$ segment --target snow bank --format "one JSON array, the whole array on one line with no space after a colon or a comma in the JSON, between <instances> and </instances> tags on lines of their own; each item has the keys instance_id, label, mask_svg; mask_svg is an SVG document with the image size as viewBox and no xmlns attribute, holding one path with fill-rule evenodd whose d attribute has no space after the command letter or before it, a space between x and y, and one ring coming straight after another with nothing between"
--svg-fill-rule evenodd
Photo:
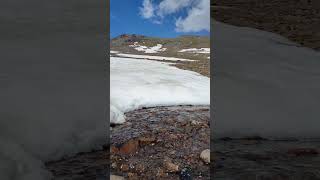
<instances>
[{"instance_id":1,"label":"snow bank","mask_svg":"<svg viewBox=\"0 0 320 180\"><path fill-rule=\"evenodd\" d=\"M118 56L131 58L144 59L157 60L174 61L194 61L196 60L185 59L181 58L171 57L155 56L143 55L127 54L119 53L120 54L115 54Z\"/></svg>"},{"instance_id":2,"label":"snow bank","mask_svg":"<svg viewBox=\"0 0 320 180\"><path fill-rule=\"evenodd\" d=\"M213 22L215 59L214 86L215 109L214 126L215 132L219 135L249 135L256 134L266 136L277 136L320 137L320 68L320 53L310 49L296 46L297 45L278 35L249 28L242 28L228 25L217 22Z\"/></svg>"},{"instance_id":3,"label":"snow bank","mask_svg":"<svg viewBox=\"0 0 320 180\"><path fill-rule=\"evenodd\" d=\"M66 80L68 76L73 75L77 76L77 73L61 73L61 75L57 75L55 80L46 71L43 77L47 81L47 87L39 83L41 77L31 83L26 77L20 79L25 82L25 85L19 86L15 84L8 88L7 99L11 98L11 102L4 100L7 103L5 108L11 110L1 114L0 129L0 179L3 180L11 179L16 180L37 180L50 179L51 175L44 167L44 162L59 159L64 156L72 155L78 152L83 152L101 148L105 141L107 134L106 120L104 117L103 103L99 104L94 102L98 97L103 98L99 92L89 89L96 89L94 87L101 86L97 83L103 84L103 80L100 82L90 78L85 74L78 78L87 78L88 81L82 80L77 81L77 77ZM22 91L15 88L22 88L25 92L21 94L15 94ZM61 83L61 80L69 84ZM10 97L13 93L16 97ZM83 83L82 85L77 83Z\"/></svg>"},{"instance_id":4,"label":"snow bank","mask_svg":"<svg viewBox=\"0 0 320 180\"><path fill-rule=\"evenodd\" d=\"M156 53L166 51L166 48L162 48L163 45L161 44L157 44L156 46L150 47L139 45L138 42L134 42L134 44L133 45L129 45L130 47L134 47L134 49L138 51L142 51L146 53Z\"/></svg>"},{"instance_id":5,"label":"snow bank","mask_svg":"<svg viewBox=\"0 0 320 180\"><path fill-rule=\"evenodd\" d=\"M194 53L198 53L209 54L210 52L210 48L198 48L200 49L196 48L191 48L187 49L183 49L177 52L183 52Z\"/></svg>"},{"instance_id":6,"label":"snow bank","mask_svg":"<svg viewBox=\"0 0 320 180\"><path fill-rule=\"evenodd\" d=\"M117 54L115 53L119 53L121 52L117 51L110 50L110 53Z\"/></svg>"},{"instance_id":7,"label":"snow bank","mask_svg":"<svg viewBox=\"0 0 320 180\"><path fill-rule=\"evenodd\" d=\"M210 101L210 79L199 74L191 71L182 70L162 62L125 58L111 57L110 90L110 95L111 99L110 106L110 115L111 123L124 123L124 113L136 109L143 107L170 105L209 105Z\"/></svg>"},{"instance_id":8,"label":"snow bank","mask_svg":"<svg viewBox=\"0 0 320 180\"><path fill-rule=\"evenodd\" d=\"M54 160L80 152L89 151L93 149L101 149L106 140L108 129L105 116L106 104L106 89L103 59L105 55L97 45L97 40L92 37L92 33L85 34L81 33L65 33L58 36L48 36L34 40L29 40L6 41L0 45L4 50L2 54L11 58L3 58L0 66L4 84L4 88L0 88L0 174L0 180L42 180L51 179L51 174L44 168L44 162ZM79 42L83 42L79 48Z\"/></svg>"}]
</instances>

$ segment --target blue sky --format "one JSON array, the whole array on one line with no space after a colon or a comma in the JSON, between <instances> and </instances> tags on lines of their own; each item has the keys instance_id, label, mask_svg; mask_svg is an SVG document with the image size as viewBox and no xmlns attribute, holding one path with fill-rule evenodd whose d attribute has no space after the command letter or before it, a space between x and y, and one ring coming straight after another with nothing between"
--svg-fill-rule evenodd
<instances>
[{"instance_id":1,"label":"blue sky","mask_svg":"<svg viewBox=\"0 0 320 180\"><path fill-rule=\"evenodd\" d=\"M194 19L197 17L192 18L194 14L200 14L192 12L203 11L200 5L198 9L193 8L202 1L208 1L208 7L209 5L209 0L110 0L110 33L111 39L122 34L137 34L158 37L175 37L181 35L191 34L196 35L209 35L208 27L201 28L196 26L201 23L205 25L205 22L199 22L203 19L207 19L205 18L198 17L196 18L201 20L197 23ZM178 20L181 25L176 25ZM202 15L209 16L209 13ZM188 28L194 26L195 27L190 29ZM208 26L210 26L208 21Z\"/></svg>"}]
</instances>

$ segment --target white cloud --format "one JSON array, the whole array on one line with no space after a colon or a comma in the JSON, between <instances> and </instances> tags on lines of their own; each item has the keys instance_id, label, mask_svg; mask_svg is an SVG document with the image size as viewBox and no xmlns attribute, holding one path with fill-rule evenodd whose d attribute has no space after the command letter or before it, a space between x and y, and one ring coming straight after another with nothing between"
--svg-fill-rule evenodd
<instances>
[{"instance_id":1,"label":"white cloud","mask_svg":"<svg viewBox=\"0 0 320 180\"><path fill-rule=\"evenodd\" d=\"M209 0L201 0L199 4L188 11L188 14L186 18L183 18L179 17L176 22L176 31L181 32L197 32L203 30L210 31L210 4Z\"/></svg>"},{"instance_id":2,"label":"white cloud","mask_svg":"<svg viewBox=\"0 0 320 180\"><path fill-rule=\"evenodd\" d=\"M154 8L152 3L151 0L144 0L143 2L143 6L144 7L140 8L140 13L143 18L148 19L153 17L154 15Z\"/></svg>"},{"instance_id":3,"label":"white cloud","mask_svg":"<svg viewBox=\"0 0 320 180\"><path fill-rule=\"evenodd\" d=\"M185 9L187 10L187 17L181 17L183 16L178 17L175 23L176 27L175 30L178 32L198 32L203 30L210 31L210 0L163 0L158 4L153 4L151 0L144 0L141 8L140 9L140 13L142 17L146 19L150 19L153 23L160 24L165 17L173 14Z\"/></svg>"},{"instance_id":4,"label":"white cloud","mask_svg":"<svg viewBox=\"0 0 320 180\"><path fill-rule=\"evenodd\" d=\"M165 15L171 14L176 12L182 9L183 8L187 7L192 5L192 2L195 0L163 0L159 5L158 12L157 10L157 15L161 16L162 18Z\"/></svg>"}]
</instances>

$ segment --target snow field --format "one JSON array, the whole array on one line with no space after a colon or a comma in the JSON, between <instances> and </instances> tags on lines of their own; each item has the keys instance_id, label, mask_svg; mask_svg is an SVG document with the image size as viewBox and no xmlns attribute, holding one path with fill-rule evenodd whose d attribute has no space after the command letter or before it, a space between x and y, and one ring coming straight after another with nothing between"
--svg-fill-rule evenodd
<instances>
[{"instance_id":1,"label":"snow field","mask_svg":"<svg viewBox=\"0 0 320 180\"><path fill-rule=\"evenodd\" d=\"M110 106L110 115L111 123L122 123L125 121L123 113L143 107L178 105L210 105L210 79L197 73L191 71L181 70L166 63L147 60L140 60L128 58L111 57L111 61L110 94L111 99Z\"/></svg>"}]
</instances>

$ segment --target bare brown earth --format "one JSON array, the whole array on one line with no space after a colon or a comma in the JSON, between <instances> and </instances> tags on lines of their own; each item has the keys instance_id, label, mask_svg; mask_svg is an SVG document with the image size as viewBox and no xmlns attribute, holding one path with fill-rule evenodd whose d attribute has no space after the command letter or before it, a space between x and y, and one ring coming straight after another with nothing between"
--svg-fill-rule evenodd
<instances>
[{"instance_id":1,"label":"bare brown earth","mask_svg":"<svg viewBox=\"0 0 320 180\"><path fill-rule=\"evenodd\" d=\"M175 64L174 66L178 67L178 68L192 71L196 72L202 75L206 76L210 78L210 61L208 58L207 60L191 61L186 62L186 61Z\"/></svg>"},{"instance_id":2,"label":"bare brown earth","mask_svg":"<svg viewBox=\"0 0 320 180\"><path fill-rule=\"evenodd\" d=\"M320 0L216 0L211 2L211 17L219 21L238 26L252 27L254 28L279 34L293 41L298 43L302 46L312 48L316 50L320 50Z\"/></svg>"}]
</instances>

